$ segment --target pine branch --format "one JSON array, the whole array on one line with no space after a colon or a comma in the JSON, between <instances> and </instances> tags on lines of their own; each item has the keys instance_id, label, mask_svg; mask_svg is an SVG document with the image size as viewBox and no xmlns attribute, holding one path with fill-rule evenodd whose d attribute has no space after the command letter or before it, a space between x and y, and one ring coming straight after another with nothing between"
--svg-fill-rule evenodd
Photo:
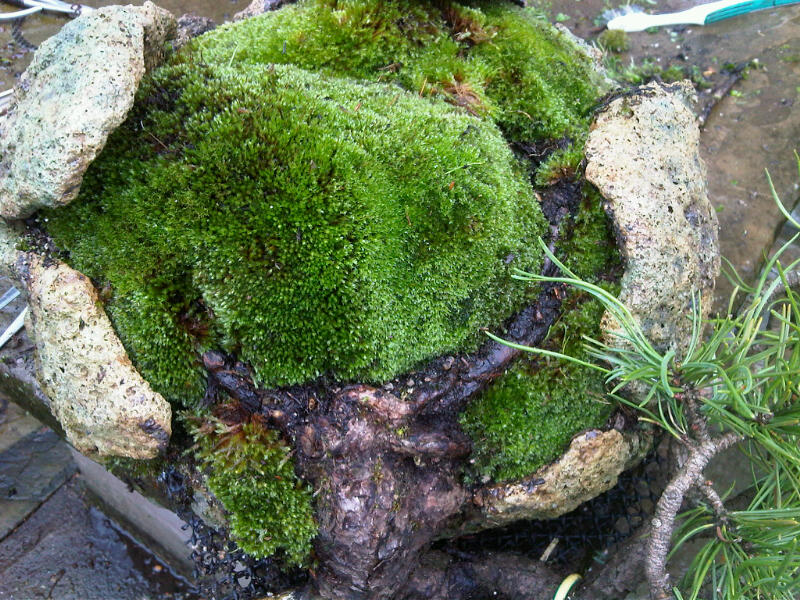
<instances>
[{"instance_id":1,"label":"pine branch","mask_svg":"<svg viewBox=\"0 0 800 600\"><path fill-rule=\"evenodd\" d=\"M667 556L671 546L671 539L675 526L676 515L680 510L686 493L693 487L703 482L703 473L711 458L743 440L743 436L730 432L694 445L690 450L689 457L678 474L674 476L664 491L657 505L654 517L651 522L651 536L647 546L647 557L645 569L651 589L651 599L656 600L666 600L672 597L668 574L666 570Z\"/></svg>"}]
</instances>

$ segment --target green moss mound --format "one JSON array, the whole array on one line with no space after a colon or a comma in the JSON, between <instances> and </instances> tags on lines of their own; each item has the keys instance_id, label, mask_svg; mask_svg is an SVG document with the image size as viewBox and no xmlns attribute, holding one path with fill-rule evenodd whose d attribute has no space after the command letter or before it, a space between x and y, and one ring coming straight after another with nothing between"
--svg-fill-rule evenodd
<instances>
[{"instance_id":1,"label":"green moss mound","mask_svg":"<svg viewBox=\"0 0 800 600\"><path fill-rule=\"evenodd\" d=\"M205 61L221 64L292 64L333 76L394 83L421 96L443 100L496 122L509 140L528 141L566 137L582 138L587 126L587 113L598 99L598 89L605 85L593 65L569 35L552 27L535 11L496 1L459 3L441 0L309 0L235 24L223 26L193 43Z\"/></svg>"},{"instance_id":2,"label":"green moss mound","mask_svg":"<svg viewBox=\"0 0 800 600\"><path fill-rule=\"evenodd\" d=\"M569 39L527 11L500 3L457 4L403 0L311 0L224 28L200 38L144 81L133 111L86 174L79 200L48 215L48 230L76 268L88 274L107 291L107 310L133 360L155 389L175 403L192 406L202 397L205 381L198 357L205 349L221 348L251 363L260 386L296 384L327 373L341 379L386 380L437 354L474 349L480 341L479 328L500 323L526 303L526 291L509 277L512 267L536 270L541 259L535 240L547 231L525 169L508 151L508 140L580 137L586 126L585 112L598 95L589 61Z\"/></svg>"},{"instance_id":3,"label":"green moss mound","mask_svg":"<svg viewBox=\"0 0 800 600\"><path fill-rule=\"evenodd\" d=\"M195 428L196 456L206 474L209 488L227 510L231 535L242 550L254 557L265 557L280 552L288 565L303 565L311 551L311 543L318 530L312 514L311 490L295 476L289 448L280 439L277 432L268 430L255 419L232 427L212 418Z\"/></svg>"},{"instance_id":4,"label":"green moss mound","mask_svg":"<svg viewBox=\"0 0 800 600\"><path fill-rule=\"evenodd\" d=\"M593 427L602 427L610 414L612 407L605 399L604 377L595 370L564 361L528 356L518 362L462 414L461 424L474 441L474 464L469 477L506 481L526 476L561 455L575 433ZM616 292L617 284L598 278L598 274L607 275L619 270L619 257L597 193L587 188L583 209L574 220L569 238L559 245L559 254L564 255L567 266L580 276ZM603 313L602 304L575 292L565 302L565 314L551 327L546 344L552 349L577 357L583 356L583 336L598 338L601 334L599 323Z\"/></svg>"},{"instance_id":5,"label":"green moss mound","mask_svg":"<svg viewBox=\"0 0 800 600\"><path fill-rule=\"evenodd\" d=\"M477 348L482 326L496 327L527 303L535 292L510 277L514 268L538 271L542 259L536 241L548 231L532 186L549 186L579 171L589 112L604 87L587 56L566 36L529 11L506 3L396 0L306 0L263 16L224 26L190 43L142 83L132 112L87 173L77 202L45 214L47 229L73 266L91 276L102 290L107 311L137 368L170 402L196 409L206 386L199 356L208 349L222 349L251 364L258 384L265 387L302 383L324 374L340 379L384 381L434 356ZM600 424L608 409L590 398L603 387L594 374L530 361L517 366L465 414L463 424L476 441L477 474L503 479L524 475L559 454L574 431ZM302 516L302 535L289 523L310 500L296 486L291 506L270 505L277 521L268 524L264 507L276 489L270 475L288 467L280 441L264 430L237 431L243 471L226 472L230 451L217 454L197 438L211 488L229 510L232 532L246 551L262 556L281 548L298 563L308 541L292 547L289 538L310 539L312 527ZM586 277L608 270L614 252L599 203L590 193L569 240L560 245L570 265ZM577 309L554 328L550 343L572 344L582 333L595 334L600 310L576 298ZM559 148L534 169L508 149L515 141L526 147ZM259 532L276 530L274 543Z\"/></svg>"},{"instance_id":6,"label":"green moss mound","mask_svg":"<svg viewBox=\"0 0 800 600\"><path fill-rule=\"evenodd\" d=\"M511 264L535 268L539 258L534 241L544 229L537 203L504 141L493 127L447 105L429 102L386 85L364 85L347 80L330 80L291 66L249 66L246 71L217 65L201 66L185 57L160 70L139 93L138 109L116 135L86 178L80 201L51 215L50 232L71 253L71 264L97 280L110 283L114 295L107 308L144 376L175 401L197 395L202 386L192 350L210 345L225 348L250 362L261 385L295 384L329 371L342 378L386 379L427 357L478 342L477 329L510 315L524 300L524 291L507 277Z\"/></svg>"}]
</instances>

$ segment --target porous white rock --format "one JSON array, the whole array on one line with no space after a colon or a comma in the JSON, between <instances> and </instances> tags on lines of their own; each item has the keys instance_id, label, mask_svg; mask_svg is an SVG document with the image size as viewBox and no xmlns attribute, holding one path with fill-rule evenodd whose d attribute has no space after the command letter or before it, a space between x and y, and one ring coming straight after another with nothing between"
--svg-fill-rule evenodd
<instances>
[{"instance_id":1,"label":"porous white rock","mask_svg":"<svg viewBox=\"0 0 800 600\"><path fill-rule=\"evenodd\" d=\"M109 135L125 118L131 108L138 85L146 70L155 67L163 57L164 42L175 31L175 19L170 13L147 1L143 7L115 6L103 8L84 15L68 23L55 35L43 43L14 89L14 102L0 124L0 216L11 219L28 217L39 208L65 205L76 197L87 167L103 148Z\"/></svg>"},{"instance_id":2,"label":"porous white rock","mask_svg":"<svg viewBox=\"0 0 800 600\"><path fill-rule=\"evenodd\" d=\"M612 220L625 267L619 298L632 313L653 345L661 351L674 350L680 355L689 345L694 297L701 299L702 317L707 316L713 301L714 282L720 268L717 216L708 198L705 166L699 153L699 128L690 104L694 91L688 81L670 85L652 83L614 100L598 115L585 147L587 161L586 178L595 185L606 200L606 209ZM607 314L604 325L606 331L616 331L618 326Z\"/></svg>"},{"instance_id":3,"label":"porous white rock","mask_svg":"<svg viewBox=\"0 0 800 600\"><path fill-rule=\"evenodd\" d=\"M615 486L620 473L638 462L649 448L649 437L634 433L623 433L613 429L608 431L591 430L574 437L565 453L555 462L541 468L531 475L520 480L480 488L473 498L473 504L478 508L479 516L473 523L481 528L503 526L522 519L544 519L555 518L573 510L582 503L593 498Z\"/></svg>"},{"instance_id":4,"label":"porous white rock","mask_svg":"<svg viewBox=\"0 0 800 600\"><path fill-rule=\"evenodd\" d=\"M37 378L49 400L51 410L64 429L68 439L80 452L90 456L120 456L134 458L152 458L165 448L171 434L171 408L167 401L152 389L134 368L103 309L95 289L87 277L63 263L27 252L24 265L20 268L27 290L30 310L26 329L36 348Z\"/></svg>"}]
</instances>

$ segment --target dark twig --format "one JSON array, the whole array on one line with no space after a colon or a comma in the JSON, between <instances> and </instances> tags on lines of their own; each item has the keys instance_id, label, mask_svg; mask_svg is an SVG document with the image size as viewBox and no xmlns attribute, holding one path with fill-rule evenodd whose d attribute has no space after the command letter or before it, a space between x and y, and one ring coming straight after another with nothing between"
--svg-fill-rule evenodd
<instances>
[{"instance_id":1,"label":"dark twig","mask_svg":"<svg viewBox=\"0 0 800 600\"><path fill-rule=\"evenodd\" d=\"M688 422L695 439L702 443L710 441L710 436L707 422L700 411L698 403L700 399L700 392L692 388L688 388L683 391L682 397Z\"/></svg>"},{"instance_id":2,"label":"dark twig","mask_svg":"<svg viewBox=\"0 0 800 600\"><path fill-rule=\"evenodd\" d=\"M719 522L726 522L728 512L723 501L713 486L712 482L708 481L702 481L695 486L704 497L714 511L716 517Z\"/></svg>"}]
</instances>

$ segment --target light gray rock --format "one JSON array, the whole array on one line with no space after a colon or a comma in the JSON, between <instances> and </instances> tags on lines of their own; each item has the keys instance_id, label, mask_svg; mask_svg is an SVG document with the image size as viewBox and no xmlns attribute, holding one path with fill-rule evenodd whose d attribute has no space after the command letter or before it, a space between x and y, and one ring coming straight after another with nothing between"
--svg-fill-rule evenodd
<instances>
[{"instance_id":1,"label":"light gray rock","mask_svg":"<svg viewBox=\"0 0 800 600\"><path fill-rule=\"evenodd\" d=\"M149 72L156 68L163 62L167 48L166 42L177 35L177 20L173 14L148 0L140 7L130 5L125 7L116 7L138 12L143 29L143 56L145 72Z\"/></svg>"},{"instance_id":2,"label":"light gray rock","mask_svg":"<svg viewBox=\"0 0 800 600\"><path fill-rule=\"evenodd\" d=\"M142 7L116 6L99 9L69 22L55 35L42 44L14 90L15 101L0 125L0 216L11 219L26 218L40 207L65 205L77 196L86 168L103 148L109 135L125 118L133 103L135 93L146 69L154 66L162 59L164 42L175 31L175 19L170 13L148 2Z\"/></svg>"},{"instance_id":3,"label":"light gray rock","mask_svg":"<svg viewBox=\"0 0 800 600\"><path fill-rule=\"evenodd\" d=\"M555 462L541 468L531 475L521 480L480 488L473 498L473 503L480 512L466 528L489 528L503 526L522 519L544 519L555 518L573 510L582 503L595 497L616 485L619 474L639 462L650 447L650 437L634 433L622 433L614 429L607 431L592 430L580 434L573 439L565 453Z\"/></svg>"},{"instance_id":4,"label":"light gray rock","mask_svg":"<svg viewBox=\"0 0 800 600\"><path fill-rule=\"evenodd\" d=\"M37 377L45 394L49 397L51 410L64 429L68 439L79 451L89 456L121 456L135 458L152 458L165 448L171 434L171 409L166 400L153 390L134 368L101 305L96 291L88 278L65 264L28 253L24 276L28 292L30 313L26 328L36 347Z\"/></svg>"},{"instance_id":5,"label":"light gray rock","mask_svg":"<svg viewBox=\"0 0 800 600\"><path fill-rule=\"evenodd\" d=\"M705 166L699 154L699 129L690 104L694 91L687 81L667 86L653 83L614 100L597 118L586 145L586 178L595 185L606 200L606 210L612 219L625 266L620 299L638 320L645 334L659 351L675 350L680 355L687 348L690 337L693 294L700 294L703 317L707 316L713 301L714 282L720 267L717 216L708 198ZM606 316L605 331L615 331L619 326Z\"/></svg>"}]
</instances>

